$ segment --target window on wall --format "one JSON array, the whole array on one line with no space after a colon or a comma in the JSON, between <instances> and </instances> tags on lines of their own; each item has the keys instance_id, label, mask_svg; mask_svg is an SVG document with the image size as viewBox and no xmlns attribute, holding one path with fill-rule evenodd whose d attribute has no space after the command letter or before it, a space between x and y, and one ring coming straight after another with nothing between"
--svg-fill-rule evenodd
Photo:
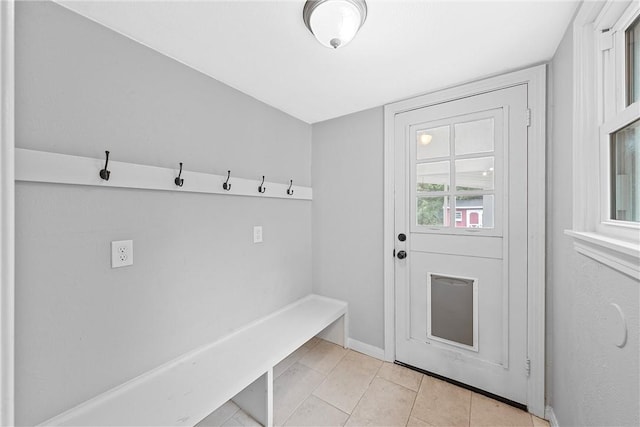
<instances>
[{"instance_id":1,"label":"window on wall","mask_svg":"<svg viewBox=\"0 0 640 427\"><path fill-rule=\"evenodd\" d=\"M628 5L623 3L617 7L605 7L599 18L600 22L596 27L599 37L599 61L602 71L599 76L600 95L598 105L602 106L600 125L600 167L602 172L600 202L600 222L597 226L598 231L623 237L627 233L640 231L640 143L640 111L638 97L640 90L638 86L640 69L638 63L640 45L638 41L640 34L639 21L640 8L636 1Z\"/></svg>"},{"instance_id":2,"label":"window on wall","mask_svg":"<svg viewBox=\"0 0 640 427\"><path fill-rule=\"evenodd\" d=\"M573 130L574 170L574 214L573 229L566 232L573 237L576 250L636 279L640 278L640 46L640 2L611 0L603 2L583 2L574 21L574 126Z\"/></svg>"},{"instance_id":3,"label":"window on wall","mask_svg":"<svg viewBox=\"0 0 640 427\"><path fill-rule=\"evenodd\" d=\"M610 196L609 205L610 213L609 218L615 221L640 222L640 199L639 195L640 189L640 174L638 170L640 153L638 145L640 120L637 120L610 135Z\"/></svg>"},{"instance_id":4,"label":"window on wall","mask_svg":"<svg viewBox=\"0 0 640 427\"><path fill-rule=\"evenodd\" d=\"M640 79L637 77L640 69L640 18L636 17L633 23L625 30L626 54L626 65L625 69L626 75L626 105L628 106L640 100Z\"/></svg>"},{"instance_id":5,"label":"window on wall","mask_svg":"<svg viewBox=\"0 0 640 427\"><path fill-rule=\"evenodd\" d=\"M639 141L640 137L640 120L636 120L610 135L610 201L609 206L611 219L621 221L640 222L640 157ZM640 18L636 16L633 21L624 31L624 43L625 47L624 60L624 85L625 109L638 104L640 97Z\"/></svg>"}]
</instances>

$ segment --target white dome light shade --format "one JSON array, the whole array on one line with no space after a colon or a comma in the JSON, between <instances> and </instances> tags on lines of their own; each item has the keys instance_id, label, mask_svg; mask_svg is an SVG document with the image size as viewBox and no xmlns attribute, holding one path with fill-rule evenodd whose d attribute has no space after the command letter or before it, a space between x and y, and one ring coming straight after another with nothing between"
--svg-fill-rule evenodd
<instances>
[{"instance_id":1,"label":"white dome light shade","mask_svg":"<svg viewBox=\"0 0 640 427\"><path fill-rule=\"evenodd\" d=\"M432 141L433 137L432 135L426 133L422 133L420 136L420 143L423 145L427 145Z\"/></svg>"},{"instance_id":2,"label":"white dome light shade","mask_svg":"<svg viewBox=\"0 0 640 427\"><path fill-rule=\"evenodd\" d=\"M305 24L320 43L327 47L336 49L349 43L353 38L366 19L367 6L364 0L307 0L304 7L303 13L303 17Z\"/></svg>"},{"instance_id":3,"label":"white dome light shade","mask_svg":"<svg viewBox=\"0 0 640 427\"><path fill-rule=\"evenodd\" d=\"M346 1L338 0L327 1L316 8L311 15L310 25L313 33L320 43L328 47L336 48L345 45L352 40L359 28L360 18L358 11L354 5Z\"/></svg>"}]
</instances>

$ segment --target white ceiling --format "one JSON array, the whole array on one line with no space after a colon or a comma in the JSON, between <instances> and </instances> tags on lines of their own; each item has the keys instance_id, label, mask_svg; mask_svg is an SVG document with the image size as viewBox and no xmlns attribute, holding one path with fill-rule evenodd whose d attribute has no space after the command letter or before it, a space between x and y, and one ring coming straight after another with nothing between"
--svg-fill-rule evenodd
<instances>
[{"instance_id":1,"label":"white ceiling","mask_svg":"<svg viewBox=\"0 0 640 427\"><path fill-rule=\"evenodd\" d=\"M63 5L262 101L309 123L318 122L493 74L549 60L553 55L577 7L576 1L488 1L368 0L368 18L354 40L342 49L331 50L320 45L307 30L302 20L304 0L108 1L57 0Z\"/></svg>"}]
</instances>

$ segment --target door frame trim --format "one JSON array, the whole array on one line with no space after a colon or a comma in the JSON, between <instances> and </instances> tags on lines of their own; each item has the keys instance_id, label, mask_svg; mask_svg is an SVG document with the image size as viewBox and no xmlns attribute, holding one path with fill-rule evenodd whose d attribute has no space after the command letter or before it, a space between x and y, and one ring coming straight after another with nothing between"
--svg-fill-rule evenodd
<instances>
[{"instance_id":1,"label":"door frame trim","mask_svg":"<svg viewBox=\"0 0 640 427\"><path fill-rule=\"evenodd\" d=\"M395 247L394 230L394 153L395 116L400 113L522 84L527 84L528 107L531 111L530 125L528 129L527 224L528 229L527 318L528 347L527 352L530 363L530 375L527 381L527 406L530 413L544 418L545 410L544 394L545 390L545 215L546 179L545 175L546 125L546 63L533 67L456 86L390 104L384 105L384 212L383 227L384 317L384 338L385 360L395 361L395 290L394 277L395 259L391 256Z\"/></svg>"},{"instance_id":2,"label":"door frame trim","mask_svg":"<svg viewBox=\"0 0 640 427\"><path fill-rule=\"evenodd\" d=\"M0 93L0 242L0 384L0 426L14 426L14 359L15 267L15 244L14 211L15 207L14 154L15 145L14 134L14 60L14 0L2 0L0 4Z\"/></svg>"}]
</instances>

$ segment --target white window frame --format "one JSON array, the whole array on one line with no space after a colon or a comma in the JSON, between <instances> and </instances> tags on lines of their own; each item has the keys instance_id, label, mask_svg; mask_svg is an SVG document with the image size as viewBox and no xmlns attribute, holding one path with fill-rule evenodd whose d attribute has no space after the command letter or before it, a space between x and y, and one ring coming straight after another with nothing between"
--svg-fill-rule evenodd
<instances>
[{"instance_id":1,"label":"white window frame","mask_svg":"<svg viewBox=\"0 0 640 427\"><path fill-rule=\"evenodd\" d=\"M610 134L640 117L640 103L636 102L627 107L625 96L625 30L633 22L640 12L638 2L609 0L583 3L574 22L574 91L573 156L574 174L573 229L566 232L574 238L574 246L577 251L640 281L640 223L614 220L610 219Z\"/></svg>"}]
</instances>

